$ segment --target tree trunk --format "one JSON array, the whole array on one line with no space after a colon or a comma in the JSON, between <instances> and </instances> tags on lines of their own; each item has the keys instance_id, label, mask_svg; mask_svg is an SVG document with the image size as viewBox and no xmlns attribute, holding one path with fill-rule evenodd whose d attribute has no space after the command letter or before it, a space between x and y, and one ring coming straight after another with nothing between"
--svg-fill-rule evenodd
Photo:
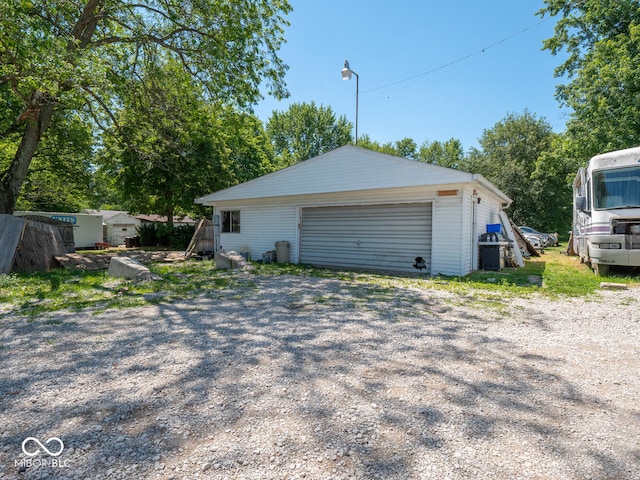
<instances>
[{"instance_id":1,"label":"tree trunk","mask_svg":"<svg viewBox=\"0 0 640 480\"><path fill-rule=\"evenodd\" d=\"M15 209L16 202L22 185L26 177L31 162L43 134L47 128L51 119L56 101L50 96L44 92L36 91L32 95L30 104L21 119L26 125L22 140L7 172L0 182L0 214L12 214Z\"/></svg>"},{"instance_id":2,"label":"tree trunk","mask_svg":"<svg viewBox=\"0 0 640 480\"><path fill-rule=\"evenodd\" d=\"M22 185L26 177L31 162L43 134L49 125L57 100L48 93L36 90L32 95L24 113L20 117L19 122L27 124L19 147L7 172L0 179L0 214L12 214L15 209L16 202ZM101 10L105 0L88 0L72 32L72 37L78 42L70 42L67 48L70 53L79 48L86 48L94 33L101 18L97 13Z\"/></svg>"},{"instance_id":3,"label":"tree trunk","mask_svg":"<svg viewBox=\"0 0 640 480\"><path fill-rule=\"evenodd\" d=\"M167 194L166 198L167 198L169 202L166 208L167 221L167 225L170 231L172 231L174 227L174 220L173 222L174 213L173 196L170 190Z\"/></svg>"}]
</instances>

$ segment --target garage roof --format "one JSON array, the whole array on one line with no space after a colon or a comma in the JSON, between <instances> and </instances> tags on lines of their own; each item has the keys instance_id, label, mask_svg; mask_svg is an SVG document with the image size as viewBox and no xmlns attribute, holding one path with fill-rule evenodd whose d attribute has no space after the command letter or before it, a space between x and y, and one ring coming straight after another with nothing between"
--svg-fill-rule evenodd
<instances>
[{"instance_id":1,"label":"garage roof","mask_svg":"<svg viewBox=\"0 0 640 480\"><path fill-rule=\"evenodd\" d=\"M271 197L391 188L456 184L472 182L478 182L491 189L507 203L512 200L481 176L353 146L347 145L289 167L209 195L196 199L196 204L211 205L217 201L253 199Z\"/></svg>"}]
</instances>

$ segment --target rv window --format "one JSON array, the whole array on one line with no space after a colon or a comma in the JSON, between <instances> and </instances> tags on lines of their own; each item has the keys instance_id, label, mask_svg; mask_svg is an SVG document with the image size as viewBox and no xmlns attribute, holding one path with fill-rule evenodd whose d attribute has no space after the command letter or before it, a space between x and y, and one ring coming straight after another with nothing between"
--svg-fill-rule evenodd
<instances>
[{"instance_id":1,"label":"rv window","mask_svg":"<svg viewBox=\"0 0 640 480\"><path fill-rule=\"evenodd\" d=\"M594 172L593 176L594 208L599 209L633 207L640 207L640 166L612 169Z\"/></svg>"},{"instance_id":2,"label":"rv window","mask_svg":"<svg viewBox=\"0 0 640 480\"><path fill-rule=\"evenodd\" d=\"M240 233L240 211L239 210L235 211L221 211L221 219L222 233Z\"/></svg>"},{"instance_id":3,"label":"rv window","mask_svg":"<svg viewBox=\"0 0 640 480\"><path fill-rule=\"evenodd\" d=\"M589 178L586 183L587 196L586 205L586 211L591 211L592 200L591 189L591 181Z\"/></svg>"}]
</instances>

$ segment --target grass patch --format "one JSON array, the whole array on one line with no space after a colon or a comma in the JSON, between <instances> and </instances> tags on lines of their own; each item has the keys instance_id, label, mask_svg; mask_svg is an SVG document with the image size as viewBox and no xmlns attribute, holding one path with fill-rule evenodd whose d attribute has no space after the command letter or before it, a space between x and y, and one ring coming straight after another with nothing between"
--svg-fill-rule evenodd
<instances>
[{"instance_id":1,"label":"grass patch","mask_svg":"<svg viewBox=\"0 0 640 480\"><path fill-rule=\"evenodd\" d=\"M66 309L77 311L87 308L94 308L99 310L134 307L154 303L192 298L206 292L229 288L242 283L240 279L229 272L215 270L212 262L201 262L189 261L172 264L153 264L149 266L150 270L164 278L159 281L136 282L110 277L106 271L73 271L65 269L27 274L0 275L0 303L4 305L2 313L20 313L35 319L42 313ZM250 289L253 282L245 282Z\"/></svg>"},{"instance_id":2,"label":"grass patch","mask_svg":"<svg viewBox=\"0 0 640 480\"><path fill-rule=\"evenodd\" d=\"M498 305L509 297L539 294L552 298L560 296L578 297L591 295L599 288L601 282L625 283L632 287L640 287L640 276L631 274L628 270L621 269L606 277L597 277L588 266L580 263L578 257L564 255L565 247L554 247L545 250L544 254L526 261L524 267L504 269L500 271L477 271L463 277L436 276L432 277L401 276L314 268L300 265L258 264L254 272L258 274L287 274L301 276L334 278L355 285L360 285L362 295L382 301L391 299L396 288L442 289L465 295L467 300L493 305Z\"/></svg>"},{"instance_id":3,"label":"grass patch","mask_svg":"<svg viewBox=\"0 0 640 480\"><path fill-rule=\"evenodd\" d=\"M584 296L592 294L595 290L600 288L600 282L624 283L632 287L640 287L640 278L628 269L612 269L611 274L605 277L597 276L587 265L581 264L577 256L568 256L563 253L564 248L556 247L546 250L545 254L526 263L544 265L540 267L543 280L543 289L546 294L553 296L559 295L572 296Z\"/></svg>"},{"instance_id":4,"label":"grass patch","mask_svg":"<svg viewBox=\"0 0 640 480\"><path fill-rule=\"evenodd\" d=\"M314 268L302 265L255 264L251 275L239 275L232 271L216 270L213 262L190 261L149 265L150 271L161 276L162 280L137 283L108 276L106 271L74 271L62 269L44 273L0 275L0 316L15 313L28 315L34 322L41 313L65 309L78 310L89 308L99 311L115 308L124 308L182 300L221 290L236 289L230 298L241 299L256 288L255 276L267 275L291 275L301 277L314 277L333 278L348 283L356 298L385 302L393 301L397 288L442 289L464 295L466 302L497 308L509 298L537 293L548 297L567 296L579 297L591 295L603 281L627 284L631 287L640 287L640 278L625 270L613 271L609 277L598 277L575 257L568 257L562 253L563 248L558 247L547 250L543 256L528 260L523 268L505 269L499 272L489 271L478 271L464 277L433 277L399 276ZM318 295L313 299L320 303L329 301L328 297Z\"/></svg>"}]
</instances>

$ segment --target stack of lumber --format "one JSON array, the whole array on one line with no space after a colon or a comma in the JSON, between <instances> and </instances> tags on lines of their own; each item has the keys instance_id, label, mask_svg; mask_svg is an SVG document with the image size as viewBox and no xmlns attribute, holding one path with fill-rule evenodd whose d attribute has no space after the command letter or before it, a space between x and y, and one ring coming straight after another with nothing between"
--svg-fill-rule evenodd
<instances>
[{"instance_id":1,"label":"stack of lumber","mask_svg":"<svg viewBox=\"0 0 640 480\"><path fill-rule=\"evenodd\" d=\"M201 219L197 225L193 236L185 252L185 258L190 258L194 253L203 252L214 252L214 225L212 221L208 219Z\"/></svg>"}]
</instances>

